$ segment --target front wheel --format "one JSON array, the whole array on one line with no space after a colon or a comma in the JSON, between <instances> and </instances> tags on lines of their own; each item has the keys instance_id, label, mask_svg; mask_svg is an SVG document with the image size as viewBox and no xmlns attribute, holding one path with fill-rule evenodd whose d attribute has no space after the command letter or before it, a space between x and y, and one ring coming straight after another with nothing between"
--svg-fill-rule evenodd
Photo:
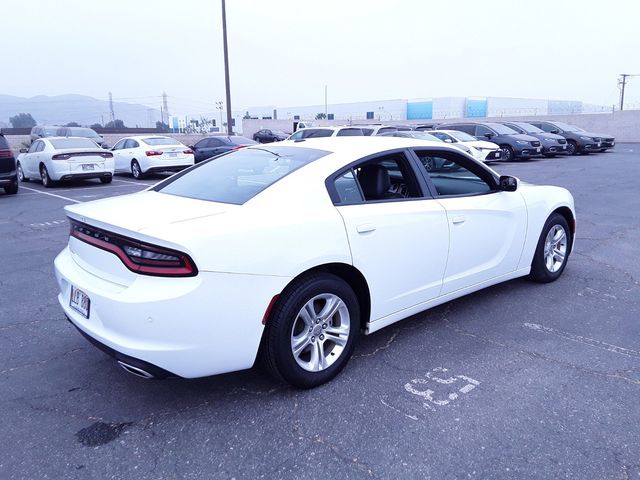
<instances>
[{"instance_id":1,"label":"front wheel","mask_svg":"<svg viewBox=\"0 0 640 480\"><path fill-rule=\"evenodd\" d=\"M19 161L17 164L17 172L18 180L21 182L27 182L30 180L24 175L24 171Z\"/></svg>"},{"instance_id":2,"label":"front wheel","mask_svg":"<svg viewBox=\"0 0 640 480\"><path fill-rule=\"evenodd\" d=\"M131 164L131 171L132 175L135 179L139 179L142 178L143 174L140 166L137 160L133 160Z\"/></svg>"},{"instance_id":3,"label":"front wheel","mask_svg":"<svg viewBox=\"0 0 640 480\"><path fill-rule=\"evenodd\" d=\"M507 161L512 161L515 159L515 155L514 151L512 147L508 145L503 145L500 147L502 151L502 161L509 162Z\"/></svg>"},{"instance_id":4,"label":"front wheel","mask_svg":"<svg viewBox=\"0 0 640 480\"><path fill-rule=\"evenodd\" d=\"M286 288L276 303L268 319L264 334L261 354L268 370L277 378L299 388L312 388L327 382L335 377L345 366L352 354L360 324L360 313L357 297L349 285L342 279L331 274L319 273L302 278Z\"/></svg>"},{"instance_id":5,"label":"front wheel","mask_svg":"<svg viewBox=\"0 0 640 480\"><path fill-rule=\"evenodd\" d=\"M569 140L567 144L567 154L571 156L572 155L577 155L578 151L578 147L576 142L571 140Z\"/></svg>"},{"instance_id":6,"label":"front wheel","mask_svg":"<svg viewBox=\"0 0 640 480\"><path fill-rule=\"evenodd\" d=\"M562 273L566 265L567 260L571 251L572 239L572 235L565 217L557 213L553 213L548 219L543 228L535 251L531 269L530 278L535 281L542 283L548 283L556 280Z\"/></svg>"}]
</instances>

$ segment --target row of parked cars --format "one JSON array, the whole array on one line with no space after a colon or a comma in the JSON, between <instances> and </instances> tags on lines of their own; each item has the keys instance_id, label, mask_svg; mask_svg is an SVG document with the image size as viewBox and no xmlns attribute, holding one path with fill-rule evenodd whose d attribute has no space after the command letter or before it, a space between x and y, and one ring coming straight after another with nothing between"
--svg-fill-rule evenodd
<instances>
[{"instance_id":1,"label":"row of parked cars","mask_svg":"<svg viewBox=\"0 0 640 480\"><path fill-rule=\"evenodd\" d=\"M579 153L602 152L615 146L615 138L610 135L588 132L576 126L554 121L536 121L532 122L511 121L507 122L464 122L443 124L403 125L398 126L380 125L358 125L331 127L309 127L303 128L290 135L278 130L262 129L254 134L254 140L264 144L285 139L298 140L309 138L336 136L375 136L379 135L402 136L447 142L455 145L478 159L485 161L510 160L540 156L552 157L558 155L575 155Z\"/></svg>"}]
</instances>

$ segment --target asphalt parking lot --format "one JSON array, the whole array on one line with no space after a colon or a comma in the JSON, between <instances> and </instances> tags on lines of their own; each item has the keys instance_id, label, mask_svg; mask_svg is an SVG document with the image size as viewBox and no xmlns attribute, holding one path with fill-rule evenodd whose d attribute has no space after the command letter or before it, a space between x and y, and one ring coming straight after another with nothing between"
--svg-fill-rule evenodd
<instances>
[{"instance_id":1,"label":"asphalt parking lot","mask_svg":"<svg viewBox=\"0 0 640 480\"><path fill-rule=\"evenodd\" d=\"M95 181L77 182L46 190L38 183L22 184L18 196L0 195L0 288L0 408L3 428L0 444L0 478L390 478L534 478L625 479L640 478L640 200L640 144L618 144L612 153L495 164L494 169L534 183L551 183L571 189L578 209L577 243L564 275L554 284L540 285L522 279L495 286L413 317L360 340L350 364L337 379L314 390L302 391L278 384L259 369L197 380L143 380L125 373L112 360L85 341L65 319L58 304L52 260L67 242L68 228L62 208L67 204L140 191L163 177L138 181L118 175L110 186Z\"/></svg>"}]
</instances>

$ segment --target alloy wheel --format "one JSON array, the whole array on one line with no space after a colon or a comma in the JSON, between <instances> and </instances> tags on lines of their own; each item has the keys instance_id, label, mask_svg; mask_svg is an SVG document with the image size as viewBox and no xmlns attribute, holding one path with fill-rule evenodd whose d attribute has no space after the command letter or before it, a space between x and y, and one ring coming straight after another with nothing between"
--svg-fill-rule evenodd
<instances>
[{"instance_id":1,"label":"alloy wheel","mask_svg":"<svg viewBox=\"0 0 640 480\"><path fill-rule=\"evenodd\" d=\"M298 365L305 370L313 372L323 371L335 363L342 354L349 339L350 331L350 317L348 308L342 299L335 294L323 293L312 298L303 306L293 323L290 341L292 353Z\"/></svg>"},{"instance_id":2,"label":"alloy wheel","mask_svg":"<svg viewBox=\"0 0 640 480\"><path fill-rule=\"evenodd\" d=\"M544 259L547 270L552 273L557 272L563 265L566 257L568 241L566 232L563 226L556 224L549 231L545 239L544 252Z\"/></svg>"}]
</instances>

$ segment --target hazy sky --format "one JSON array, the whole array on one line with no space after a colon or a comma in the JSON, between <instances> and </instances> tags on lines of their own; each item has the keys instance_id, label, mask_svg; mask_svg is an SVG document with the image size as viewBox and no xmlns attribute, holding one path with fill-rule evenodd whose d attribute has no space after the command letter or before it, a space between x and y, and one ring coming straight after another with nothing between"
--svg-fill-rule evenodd
<instances>
[{"instance_id":1,"label":"hazy sky","mask_svg":"<svg viewBox=\"0 0 640 480\"><path fill-rule=\"evenodd\" d=\"M385 99L454 96L503 96L576 100L605 105L618 103L617 74L640 73L640 0L538 0L534 1L498 0L396 0L275 0L269 1L227 0L233 110L262 105L292 106L324 103L324 84L328 85L329 103ZM224 99L224 86L220 0L31 0L20 2L8 1L2 6L3 70L0 94L26 96L78 93L105 99L109 90L116 98L159 107L162 90L168 92L172 114L212 111L214 101ZM628 102L640 105L640 76L630 82L627 92Z\"/></svg>"}]
</instances>

